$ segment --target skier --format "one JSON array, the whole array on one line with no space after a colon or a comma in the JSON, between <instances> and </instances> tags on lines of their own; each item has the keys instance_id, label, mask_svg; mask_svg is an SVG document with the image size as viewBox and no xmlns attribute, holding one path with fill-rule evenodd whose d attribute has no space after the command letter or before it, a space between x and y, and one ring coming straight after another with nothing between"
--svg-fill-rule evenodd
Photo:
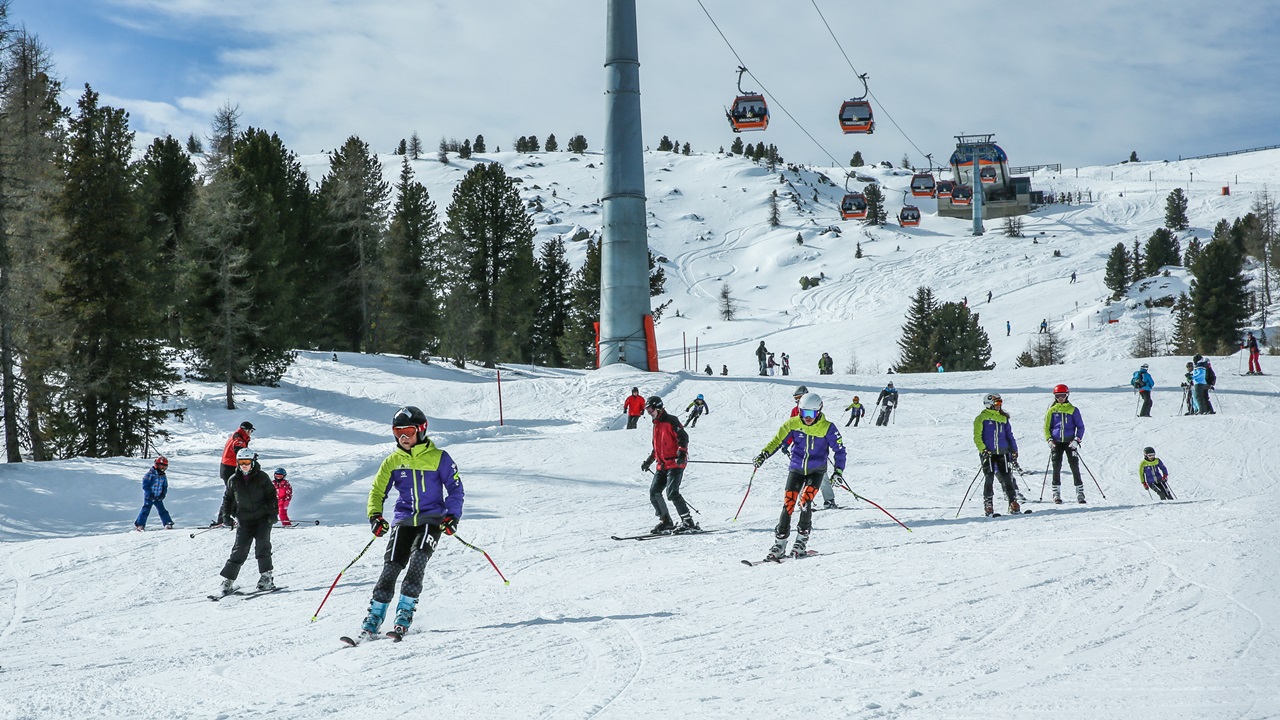
<instances>
[{"instance_id":1,"label":"skier","mask_svg":"<svg viewBox=\"0 0 1280 720\"><path fill-rule=\"evenodd\" d=\"M636 429L638 421L644 412L644 399L639 392L638 387L633 387L630 394L624 402L624 411L627 416L627 429Z\"/></svg>"},{"instance_id":2,"label":"skier","mask_svg":"<svg viewBox=\"0 0 1280 720\"><path fill-rule=\"evenodd\" d=\"M1138 417L1151 417L1150 413L1152 402L1151 392L1154 386L1154 382L1149 372L1149 364L1143 363L1138 371L1135 371L1131 379L1131 384L1142 399L1142 404Z\"/></svg>"},{"instance_id":3,"label":"skier","mask_svg":"<svg viewBox=\"0 0 1280 720\"><path fill-rule=\"evenodd\" d=\"M641 470L648 473L656 461L657 465L650 488L650 499L659 521L651 533L674 533L695 532L699 530L680 491L680 487L687 462L688 434L675 416L665 411L662 399L657 396L650 396L646 403L646 410L653 424L652 451L641 465ZM683 523L678 527L674 525L663 497L664 490Z\"/></svg>"},{"instance_id":4,"label":"skier","mask_svg":"<svg viewBox=\"0 0 1280 720\"><path fill-rule=\"evenodd\" d=\"M1257 339L1252 332L1248 332L1244 347L1248 351L1249 355L1248 365L1249 369L1246 375L1261 375L1263 374L1260 368L1260 349Z\"/></svg>"},{"instance_id":5,"label":"skier","mask_svg":"<svg viewBox=\"0 0 1280 720\"><path fill-rule=\"evenodd\" d=\"M800 413L799 406L803 396L809 393L807 386L803 385L798 385L793 394L794 405L790 413L790 417L797 417Z\"/></svg>"},{"instance_id":6,"label":"skier","mask_svg":"<svg viewBox=\"0 0 1280 720\"><path fill-rule=\"evenodd\" d=\"M253 544L260 576L256 586L260 590L274 590L271 535L272 526L278 519L278 500L276 488L258 465L255 452L247 448L242 448L236 453L237 469L230 477L224 493L220 515L229 520L233 517L237 520L235 538L231 552L220 574L223 579L219 591L222 596L235 591L234 583Z\"/></svg>"},{"instance_id":7,"label":"skier","mask_svg":"<svg viewBox=\"0 0 1280 720\"><path fill-rule=\"evenodd\" d=\"M1052 490L1054 503L1062 504L1060 490L1062 457L1066 452L1077 493L1077 501L1082 504L1086 502L1077 454L1085 429L1079 409L1069 402L1069 388L1064 384L1058 384L1053 389L1054 402L1047 410L1044 423L1044 435L1051 451L1052 465Z\"/></svg>"},{"instance_id":8,"label":"skier","mask_svg":"<svg viewBox=\"0 0 1280 720\"><path fill-rule=\"evenodd\" d=\"M442 534L453 535L463 512L464 491L458 468L451 456L433 443L427 435L428 420L422 410L414 406L404 406L396 412L391 422L396 447L382 462L372 484L366 508L373 536L380 537L390 531L382 570L374 587L369 608L358 641L376 637L395 593L396 582L401 572L408 569L403 582L390 637L399 639L410 627L422 587L422 576ZM392 486L398 494L392 523L388 523L382 513Z\"/></svg>"},{"instance_id":9,"label":"skier","mask_svg":"<svg viewBox=\"0 0 1280 720\"><path fill-rule=\"evenodd\" d=\"M854 395L851 404L844 409L850 411L850 418L845 427L852 423L854 427L858 427L861 419L865 414L865 409L860 402L859 396Z\"/></svg>"},{"instance_id":10,"label":"skier","mask_svg":"<svg viewBox=\"0 0 1280 720\"><path fill-rule=\"evenodd\" d=\"M987 305L988 303L989 305L992 300L993 294L993 292L989 290L988 292L987 301Z\"/></svg>"},{"instance_id":11,"label":"skier","mask_svg":"<svg viewBox=\"0 0 1280 720\"><path fill-rule=\"evenodd\" d=\"M833 360L827 352L823 352L818 364L820 374L825 375L829 375L833 374Z\"/></svg>"},{"instance_id":12,"label":"skier","mask_svg":"<svg viewBox=\"0 0 1280 720\"><path fill-rule=\"evenodd\" d=\"M1194 367L1192 374L1192 380L1196 403L1196 414L1216 414L1209 396L1209 391L1213 389L1216 382L1216 377L1208 360L1198 354L1193 357Z\"/></svg>"},{"instance_id":13,"label":"skier","mask_svg":"<svg viewBox=\"0 0 1280 720\"><path fill-rule=\"evenodd\" d=\"M767 358L766 365L769 377L775 375L778 364L774 357L774 353L768 353Z\"/></svg>"},{"instance_id":14,"label":"skier","mask_svg":"<svg viewBox=\"0 0 1280 720\"><path fill-rule=\"evenodd\" d=\"M695 427L698 419L704 413L709 415L709 408L702 394L698 394L696 398L685 408L688 413L684 424L691 428Z\"/></svg>"},{"instance_id":15,"label":"skier","mask_svg":"<svg viewBox=\"0 0 1280 720\"><path fill-rule=\"evenodd\" d=\"M825 475L818 486L824 499L823 509L833 509L838 507L833 487ZM804 385L798 385L793 394L795 404L790 413L790 417L797 417L801 414L800 405L801 401L805 395L809 394L808 388ZM793 439L790 435L784 439L782 448L787 454L791 454Z\"/></svg>"},{"instance_id":16,"label":"skier","mask_svg":"<svg viewBox=\"0 0 1280 720\"><path fill-rule=\"evenodd\" d=\"M1047 319L1042 319L1042 323L1040 325L1039 334L1044 334L1048 332Z\"/></svg>"},{"instance_id":17,"label":"skier","mask_svg":"<svg viewBox=\"0 0 1280 720\"><path fill-rule=\"evenodd\" d=\"M764 341L762 339L756 351L756 356L758 360L759 368L759 376L767 376L767 368L766 363L768 354L769 354Z\"/></svg>"},{"instance_id":18,"label":"skier","mask_svg":"<svg viewBox=\"0 0 1280 720\"><path fill-rule=\"evenodd\" d=\"M771 560L777 560L785 554L787 540L790 536L791 516L798 504L801 510L797 528L798 536L790 551L793 557L804 557L812 526L812 503L825 476L829 454L834 462L833 482L842 482L846 459L846 451L838 428L822 415L822 399L815 393L807 393L800 399L798 416L794 416L785 421L775 436L754 459L753 464L757 469L788 440L791 445L789 469L784 494L784 507L775 530L775 542L766 557Z\"/></svg>"},{"instance_id":19,"label":"skier","mask_svg":"<svg viewBox=\"0 0 1280 720\"><path fill-rule=\"evenodd\" d=\"M984 514L991 517L994 513L993 498L993 480L998 475L1008 503L1008 513L1015 514L1021 513L1017 487L1011 475L1011 462L1017 458L1017 448L1008 413L1003 410L1001 395L994 393L985 395L983 402L984 408L975 418L973 428L974 441L979 452L982 471L984 475Z\"/></svg>"},{"instance_id":20,"label":"skier","mask_svg":"<svg viewBox=\"0 0 1280 720\"><path fill-rule=\"evenodd\" d=\"M708 376L713 376L714 372L710 364L707 364L704 369L704 374Z\"/></svg>"},{"instance_id":21,"label":"skier","mask_svg":"<svg viewBox=\"0 0 1280 720\"><path fill-rule=\"evenodd\" d=\"M1191 362L1187 362L1184 376L1184 380L1181 384L1183 392L1183 402L1188 410L1183 415L1190 415L1195 414L1196 410L1195 398L1193 390L1193 382L1194 364Z\"/></svg>"},{"instance_id":22,"label":"skier","mask_svg":"<svg viewBox=\"0 0 1280 720\"><path fill-rule=\"evenodd\" d=\"M1007 320L1006 323L1006 335L1007 337L1011 336L1011 322Z\"/></svg>"},{"instance_id":23,"label":"skier","mask_svg":"<svg viewBox=\"0 0 1280 720\"><path fill-rule=\"evenodd\" d=\"M276 490L279 515L282 527L288 527L292 525L287 513L288 506L291 502L293 495L292 486L286 478L287 472L284 467L280 467L274 470L273 479L273 483Z\"/></svg>"},{"instance_id":24,"label":"skier","mask_svg":"<svg viewBox=\"0 0 1280 720\"><path fill-rule=\"evenodd\" d=\"M722 365L721 376L728 376L729 373L727 367L727 363L726 365Z\"/></svg>"},{"instance_id":25,"label":"skier","mask_svg":"<svg viewBox=\"0 0 1280 720\"><path fill-rule=\"evenodd\" d=\"M875 422L876 426L888 426L891 413L895 410L899 399L898 391L894 388L894 384L891 380L879 394L875 405L881 409Z\"/></svg>"},{"instance_id":26,"label":"skier","mask_svg":"<svg viewBox=\"0 0 1280 720\"><path fill-rule=\"evenodd\" d=\"M165 456L161 455L155 459L152 467L146 472L142 481L142 487L144 495L144 502L134 524L135 531L144 531L146 522L152 507L156 508L164 528L172 530L174 526L170 515L164 506L163 500L167 493L167 482L166 473L169 462Z\"/></svg>"},{"instance_id":27,"label":"skier","mask_svg":"<svg viewBox=\"0 0 1280 720\"><path fill-rule=\"evenodd\" d=\"M935 364L935 368L937 373L942 373L944 372L944 368L942 364L940 362L936 362Z\"/></svg>"},{"instance_id":28,"label":"skier","mask_svg":"<svg viewBox=\"0 0 1280 720\"><path fill-rule=\"evenodd\" d=\"M783 376L789 376L790 372L790 359L788 354L784 352L781 355L781 371Z\"/></svg>"},{"instance_id":29,"label":"skier","mask_svg":"<svg viewBox=\"0 0 1280 720\"><path fill-rule=\"evenodd\" d=\"M231 476L237 470L237 460L238 452L249 445L254 428L251 422L243 421L239 427L228 439L225 444L220 466L220 477L226 487ZM234 528L235 524L234 519L222 516L221 507L216 519L211 523L210 527L221 525Z\"/></svg>"},{"instance_id":30,"label":"skier","mask_svg":"<svg viewBox=\"0 0 1280 720\"><path fill-rule=\"evenodd\" d=\"M1074 270L1071 274L1070 279L1070 283L1068 284L1073 284L1077 282L1077 275L1075 271Z\"/></svg>"},{"instance_id":31,"label":"skier","mask_svg":"<svg viewBox=\"0 0 1280 720\"><path fill-rule=\"evenodd\" d=\"M1162 461L1157 457L1153 447L1144 447L1144 459L1140 462L1139 473L1144 489L1154 490L1161 501L1174 499L1167 485L1169 473Z\"/></svg>"}]
</instances>

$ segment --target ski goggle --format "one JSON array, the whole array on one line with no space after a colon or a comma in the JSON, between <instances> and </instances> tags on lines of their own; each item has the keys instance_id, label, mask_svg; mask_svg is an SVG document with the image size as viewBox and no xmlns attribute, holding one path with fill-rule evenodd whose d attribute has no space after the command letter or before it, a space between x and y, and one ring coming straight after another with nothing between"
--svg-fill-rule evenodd
<instances>
[{"instance_id":1,"label":"ski goggle","mask_svg":"<svg viewBox=\"0 0 1280 720\"><path fill-rule=\"evenodd\" d=\"M1155 459L1156 455L1155 453L1144 453L1145 458L1148 459Z\"/></svg>"},{"instance_id":2,"label":"ski goggle","mask_svg":"<svg viewBox=\"0 0 1280 720\"><path fill-rule=\"evenodd\" d=\"M408 426L397 426L393 427L393 434L398 441L405 438L416 438L419 432L419 426L413 425Z\"/></svg>"},{"instance_id":3,"label":"ski goggle","mask_svg":"<svg viewBox=\"0 0 1280 720\"><path fill-rule=\"evenodd\" d=\"M819 411L817 410L801 409L799 414L802 419L813 420L817 418Z\"/></svg>"},{"instance_id":4,"label":"ski goggle","mask_svg":"<svg viewBox=\"0 0 1280 720\"><path fill-rule=\"evenodd\" d=\"M253 463L253 459L241 459L237 461L237 465L243 467L250 467Z\"/></svg>"},{"instance_id":5,"label":"ski goggle","mask_svg":"<svg viewBox=\"0 0 1280 720\"><path fill-rule=\"evenodd\" d=\"M1068 393L1054 393L1054 399L1060 402L1067 400L1068 396Z\"/></svg>"}]
</instances>

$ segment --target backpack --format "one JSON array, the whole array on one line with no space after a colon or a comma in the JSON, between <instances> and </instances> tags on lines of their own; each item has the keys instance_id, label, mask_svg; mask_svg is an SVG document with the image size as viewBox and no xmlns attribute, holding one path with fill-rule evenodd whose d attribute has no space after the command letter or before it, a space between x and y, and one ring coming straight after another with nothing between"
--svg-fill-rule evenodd
<instances>
[{"instance_id":1,"label":"backpack","mask_svg":"<svg viewBox=\"0 0 1280 720\"><path fill-rule=\"evenodd\" d=\"M1205 361L1206 380L1206 384L1212 386L1216 385L1216 374L1209 363Z\"/></svg>"}]
</instances>

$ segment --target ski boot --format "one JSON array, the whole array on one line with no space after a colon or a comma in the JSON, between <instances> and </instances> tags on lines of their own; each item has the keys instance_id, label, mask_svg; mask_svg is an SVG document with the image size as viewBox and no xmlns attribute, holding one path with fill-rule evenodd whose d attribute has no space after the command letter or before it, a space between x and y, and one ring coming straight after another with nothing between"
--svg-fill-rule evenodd
<instances>
[{"instance_id":1,"label":"ski boot","mask_svg":"<svg viewBox=\"0 0 1280 720\"><path fill-rule=\"evenodd\" d=\"M839 507L834 500L825 500L823 504L823 509L835 509Z\"/></svg>"},{"instance_id":2,"label":"ski boot","mask_svg":"<svg viewBox=\"0 0 1280 720\"><path fill-rule=\"evenodd\" d=\"M261 574L256 586L258 591L266 591L275 590L276 586L273 581L273 571L266 571Z\"/></svg>"},{"instance_id":3,"label":"ski boot","mask_svg":"<svg viewBox=\"0 0 1280 720\"><path fill-rule=\"evenodd\" d=\"M378 636L379 629L385 617L389 604L386 602L380 602L371 600L369 611L362 625L360 634L358 640L362 642L363 640L374 638Z\"/></svg>"},{"instance_id":4,"label":"ski boot","mask_svg":"<svg viewBox=\"0 0 1280 720\"><path fill-rule=\"evenodd\" d=\"M227 578L223 578L216 595L221 596L231 595L235 590L232 579Z\"/></svg>"},{"instance_id":5,"label":"ski boot","mask_svg":"<svg viewBox=\"0 0 1280 720\"><path fill-rule=\"evenodd\" d=\"M1081 504L1085 504L1086 500L1083 489L1082 487L1077 487L1077 502Z\"/></svg>"},{"instance_id":6,"label":"ski boot","mask_svg":"<svg viewBox=\"0 0 1280 720\"><path fill-rule=\"evenodd\" d=\"M1010 514L1021 514L1021 507L1018 500L1010 500L1008 508Z\"/></svg>"},{"instance_id":7,"label":"ski boot","mask_svg":"<svg viewBox=\"0 0 1280 720\"><path fill-rule=\"evenodd\" d=\"M992 499L986 499L984 502L984 515L988 517L993 516L994 512L994 507Z\"/></svg>"},{"instance_id":8,"label":"ski boot","mask_svg":"<svg viewBox=\"0 0 1280 720\"><path fill-rule=\"evenodd\" d=\"M418 599L401 595L397 607L393 629L386 634L394 640L399 641L407 632L412 622Z\"/></svg>"},{"instance_id":9,"label":"ski boot","mask_svg":"<svg viewBox=\"0 0 1280 720\"><path fill-rule=\"evenodd\" d=\"M765 558L767 560L778 561L786 554L786 537L779 537L775 539L775 543L770 549Z\"/></svg>"},{"instance_id":10,"label":"ski boot","mask_svg":"<svg viewBox=\"0 0 1280 720\"><path fill-rule=\"evenodd\" d=\"M145 530L144 526L135 524L134 526L134 530L140 532L146 531Z\"/></svg>"},{"instance_id":11,"label":"ski boot","mask_svg":"<svg viewBox=\"0 0 1280 720\"><path fill-rule=\"evenodd\" d=\"M1052 499L1055 504L1062 504L1063 502L1060 491L1059 486L1054 486L1052 493Z\"/></svg>"},{"instance_id":12,"label":"ski boot","mask_svg":"<svg viewBox=\"0 0 1280 720\"><path fill-rule=\"evenodd\" d=\"M670 518L671 517L662 517L659 522L651 531L652 534L667 534L672 532L675 528L675 526Z\"/></svg>"},{"instance_id":13,"label":"ski boot","mask_svg":"<svg viewBox=\"0 0 1280 720\"><path fill-rule=\"evenodd\" d=\"M680 534L701 532L701 528L697 524L690 515L685 515L680 517L682 518L682 524L672 530L672 534Z\"/></svg>"},{"instance_id":14,"label":"ski boot","mask_svg":"<svg viewBox=\"0 0 1280 720\"><path fill-rule=\"evenodd\" d=\"M807 553L807 541L809 537L809 533L805 532L800 532L793 544L790 554L791 558L799 558L804 557Z\"/></svg>"},{"instance_id":15,"label":"ski boot","mask_svg":"<svg viewBox=\"0 0 1280 720\"><path fill-rule=\"evenodd\" d=\"M171 521L171 523L167 523L164 525L164 529L168 530L172 530L174 529L174 525Z\"/></svg>"}]
</instances>

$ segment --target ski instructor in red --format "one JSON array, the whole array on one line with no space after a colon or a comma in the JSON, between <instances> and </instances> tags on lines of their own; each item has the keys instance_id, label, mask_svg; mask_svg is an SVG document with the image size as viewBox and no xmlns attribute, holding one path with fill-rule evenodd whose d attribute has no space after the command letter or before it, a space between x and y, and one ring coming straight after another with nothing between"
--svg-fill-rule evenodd
<instances>
[{"instance_id":1,"label":"ski instructor in red","mask_svg":"<svg viewBox=\"0 0 1280 720\"><path fill-rule=\"evenodd\" d=\"M373 535L380 537L390 530L383 568L373 590L370 607L359 637L360 641L376 637L395 593L395 586L401 571L408 570L401 587L393 628L387 635L398 639L406 633L411 623L422 587L423 574L442 533L452 536L462 515L464 492L457 466L447 452L438 448L426 435L427 419L421 408L406 405L393 416L392 428L397 448L381 463L369 495L367 513ZM381 513L392 486L398 494L392 523L388 523Z\"/></svg>"},{"instance_id":2,"label":"ski instructor in red","mask_svg":"<svg viewBox=\"0 0 1280 720\"><path fill-rule=\"evenodd\" d=\"M641 466L642 471L649 472L656 460L658 470L654 474L650 489L650 500L660 521L651 532L656 534L670 533L695 532L699 530L680 491L680 486L687 460L688 435L677 417L664 411L662 398L652 395L645 403L653 424L653 449ZM674 525L663 497L664 490L682 520L680 527Z\"/></svg>"},{"instance_id":3,"label":"ski instructor in red","mask_svg":"<svg viewBox=\"0 0 1280 720\"><path fill-rule=\"evenodd\" d=\"M633 387L629 396L624 402L624 410L627 416L627 429L636 429L640 417L644 414L645 406L645 398L641 396L638 387Z\"/></svg>"}]
</instances>

